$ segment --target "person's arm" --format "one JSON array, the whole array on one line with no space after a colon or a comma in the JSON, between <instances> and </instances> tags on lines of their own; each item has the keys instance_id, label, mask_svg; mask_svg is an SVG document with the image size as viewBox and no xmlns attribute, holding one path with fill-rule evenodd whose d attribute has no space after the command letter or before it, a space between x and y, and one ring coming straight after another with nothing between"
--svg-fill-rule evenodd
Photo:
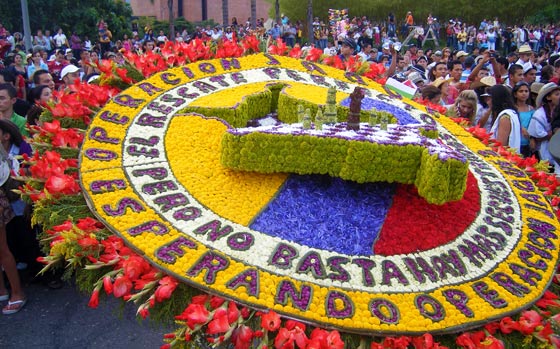
<instances>
[{"instance_id":1,"label":"person's arm","mask_svg":"<svg viewBox=\"0 0 560 349\"><path fill-rule=\"evenodd\" d=\"M478 75L478 74L482 68L490 59L491 58L485 55L485 57L480 60L478 65L473 69L471 73L468 77L468 80L473 81L475 81Z\"/></svg>"},{"instance_id":2,"label":"person's arm","mask_svg":"<svg viewBox=\"0 0 560 349\"><path fill-rule=\"evenodd\" d=\"M495 57L491 57L490 60L490 62L492 66L494 74L494 76L499 84L500 80L501 82L500 66Z\"/></svg>"},{"instance_id":3,"label":"person's arm","mask_svg":"<svg viewBox=\"0 0 560 349\"><path fill-rule=\"evenodd\" d=\"M397 63L398 57L398 53L391 44L390 47L390 51L392 55L392 58L391 63L387 71L385 72L384 77L390 77L395 74Z\"/></svg>"}]
</instances>

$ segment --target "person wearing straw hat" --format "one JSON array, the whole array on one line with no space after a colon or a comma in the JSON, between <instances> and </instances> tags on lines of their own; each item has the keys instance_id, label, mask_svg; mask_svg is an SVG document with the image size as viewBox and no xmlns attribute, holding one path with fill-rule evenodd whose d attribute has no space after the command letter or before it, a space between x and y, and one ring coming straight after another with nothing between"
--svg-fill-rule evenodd
<instances>
[{"instance_id":1,"label":"person wearing straw hat","mask_svg":"<svg viewBox=\"0 0 560 349\"><path fill-rule=\"evenodd\" d=\"M449 87L451 79L447 79L442 77L439 77L431 83L431 85L437 88L441 91L441 98L439 104L443 105L444 106L448 104L453 104L449 102L448 103L449 91Z\"/></svg>"},{"instance_id":2,"label":"person wearing straw hat","mask_svg":"<svg viewBox=\"0 0 560 349\"><path fill-rule=\"evenodd\" d=\"M476 81L471 84L471 88L475 91L478 97L477 113L475 117L474 124L486 129L488 133L489 133L493 123L491 104L491 96L487 93L487 89L497 84L495 77L491 76L486 76L477 81Z\"/></svg>"},{"instance_id":3,"label":"person wearing straw hat","mask_svg":"<svg viewBox=\"0 0 560 349\"><path fill-rule=\"evenodd\" d=\"M537 152L541 160L546 160L555 166L555 173L560 174L560 167L553 158L548 150L548 145L549 141L552 136L552 130L551 126L553 111L560 103L560 87L554 83L546 83L540 90L536 99L536 105L537 109L534 113L532 118L529 124L528 131L531 138L530 145L532 151Z\"/></svg>"},{"instance_id":4,"label":"person wearing straw hat","mask_svg":"<svg viewBox=\"0 0 560 349\"><path fill-rule=\"evenodd\" d=\"M519 58L516 63L517 64L521 65L523 67L525 64L530 62L530 59L533 52L531 48L528 44L524 44L519 47L519 48L518 52Z\"/></svg>"}]
</instances>

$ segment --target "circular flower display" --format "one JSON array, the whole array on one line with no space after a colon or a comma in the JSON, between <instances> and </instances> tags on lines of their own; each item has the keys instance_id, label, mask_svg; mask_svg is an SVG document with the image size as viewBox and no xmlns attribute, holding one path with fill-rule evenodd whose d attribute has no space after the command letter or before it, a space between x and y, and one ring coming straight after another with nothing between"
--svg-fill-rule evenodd
<instances>
[{"instance_id":1,"label":"circular flower display","mask_svg":"<svg viewBox=\"0 0 560 349\"><path fill-rule=\"evenodd\" d=\"M377 84L351 73L295 59L260 54L236 59L220 59L187 65L156 74L113 98L92 121L81 150L80 175L86 198L97 217L149 260L177 278L202 289L256 308L267 308L298 319L351 332L403 333L448 332L486 322L528 306L542 295L552 277L558 256L558 223L548 203L525 173L501 158L447 118L428 115L423 105L395 98ZM240 129L248 120L265 115L277 104L279 119L293 123L298 103L314 108L323 103L331 85L345 98L359 85L367 94L362 106L389 112L394 119L383 118L362 126L360 131L346 131L343 123L307 128L305 122ZM461 201L446 202L460 190ZM400 184L378 183L375 177Z\"/></svg>"}]
</instances>

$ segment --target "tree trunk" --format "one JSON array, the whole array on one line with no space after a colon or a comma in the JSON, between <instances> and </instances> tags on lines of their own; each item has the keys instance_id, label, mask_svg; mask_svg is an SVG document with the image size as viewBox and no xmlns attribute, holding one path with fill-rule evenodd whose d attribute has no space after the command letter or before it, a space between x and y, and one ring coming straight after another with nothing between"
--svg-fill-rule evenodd
<instances>
[{"instance_id":1,"label":"tree trunk","mask_svg":"<svg viewBox=\"0 0 560 349\"><path fill-rule=\"evenodd\" d=\"M175 41L175 30L174 23L173 4L173 0L168 0L169 21L169 40L174 41Z\"/></svg>"},{"instance_id":2,"label":"tree trunk","mask_svg":"<svg viewBox=\"0 0 560 349\"><path fill-rule=\"evenodd\" d=\"M280 7L279 0L276 0L275 3L275 23L279 23L280 21Z\"/></svg>"},{"instance_id":3,"label":"tree trunk","mask_svg":"<svg viewBox=\"0 0 560 349\"><path fill-rule=\"evenodd\" d=\"M230 22L229 17L229 9L228 0L222 0L222 15L223 27L227 27L228 26Z\"/></svg>"},{"instance_id":4,"label":"tree trunk","mask_svg":"<svg viewBox=\"0 0 560 349\"><path fill-rule=\"evenodd\" d=\"M308 0L307 15L307 22L308 40L308 44L312 44L314 42L313 29L312 25L313 21L313 9L312 0Z\"/></svg>"},{"instance_id":5,"label":"tree trunk","mask_svg":"<svg viewBox=\"0 0 560 349\"><path fill-rule=\"evenodd\" d=\"M256 8L256 0L251 0L251 26L253 29L256 28L257 13Z\"/></svg>"}]
</instances>

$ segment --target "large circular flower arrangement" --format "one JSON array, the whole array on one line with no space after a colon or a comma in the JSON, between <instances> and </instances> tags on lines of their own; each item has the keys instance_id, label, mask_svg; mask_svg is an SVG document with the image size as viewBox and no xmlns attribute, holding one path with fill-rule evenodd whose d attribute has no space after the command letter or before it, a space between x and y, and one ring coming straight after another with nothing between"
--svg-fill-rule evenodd
<instances>
[{"instance_id":1,"label":"large circular flower arrangement","mask_svg":"<svg viewBox=\"0 0 560 349\"><path fill-rule=\"evenodd\" d=\"M420 335L464 330L499 319L530 306L543 295L555 273L558 256L557 219L539 188L552 179L541 173L538 184L508 160L479 141L450 119L428 112L423 105L401 99L360 74L328 67L304 60L264 54L233 58L241 54L218 55L218 59L197 62L157 72L169 64L190 56L209 58L207 45L166 47L162 56L130 56L127 70L105 63L102 84L124 85L140 81L119 94L107 88L79 85L73 96L59 96L62 103L51 107L42 130L34 137L39 151L31 161L35 177L46 179L45 187L28 185L25 191L37 204L35 220L45 225L52 239L47 266L66 259L87 288L93 288L92 305L96 305L99 290L140 303L139 315L146 316L168 306L186 309L177 319L183 326L171 337L173 345L198 338L217 344L231 340L236 347L265 346L273 336L275 348L344 347L336 331L315 330L307 334L304 323L289 320L281 328L276 313L317 326L366 335ZM272 173L266 163L300 163L299 168L307 169L304 160L317 155L321 147L347 152L346 158L380 162L371 169L398 179L389 169L416 166L413 154L429 154L437 159L429 168L441 167L437 182L445 182L456 168L468 165L468 173L458 183L465 191L462 200L428 205L431 195L418 196L422 181L403 181L399 184L373 183L359 184L324 175ZM344 113L348 95L359 85L368 93L361 106L373 114L390 112L394 125L363 124L360 136L344 131L342 122L316 131L301 131L301 124L239 129L250 120L278 108L278 118L287 123L297 121L292 112L298 103L317 108L325 103L328 86L337 86L340 112ZM76 154L66 146L81 142L81 135L60 127L57 114L60 105L68 102L100 108L89 126L79 157L80 180L88 206L103 225L90 218L55 224L69 216L64 210L79 201L80 193L70 169L76 164L40 147L57 140L70 157ZM235 155L253 161L264 174L225 167ZM427 335L416 338L385 339L381 347L404 347L429 342ZM91 110L72 108L74 118L67 125L89 125ZM497 330L487 326L488 333L462 336L475 343L494 343L487 335ZM230 136L239 137L243 147L238 154L228 149ZM185 285L208 292L211 296L184 296L193 290ZM260 151L271 144L275 152L264 158ZM543 343L552 343L553 335L542 333ZM439 195L443 187L435 186L432 193ZM377 156L367 158L372 148ZM514 321L511 329L521 329Z\"/></svg>"}]
</instances>

